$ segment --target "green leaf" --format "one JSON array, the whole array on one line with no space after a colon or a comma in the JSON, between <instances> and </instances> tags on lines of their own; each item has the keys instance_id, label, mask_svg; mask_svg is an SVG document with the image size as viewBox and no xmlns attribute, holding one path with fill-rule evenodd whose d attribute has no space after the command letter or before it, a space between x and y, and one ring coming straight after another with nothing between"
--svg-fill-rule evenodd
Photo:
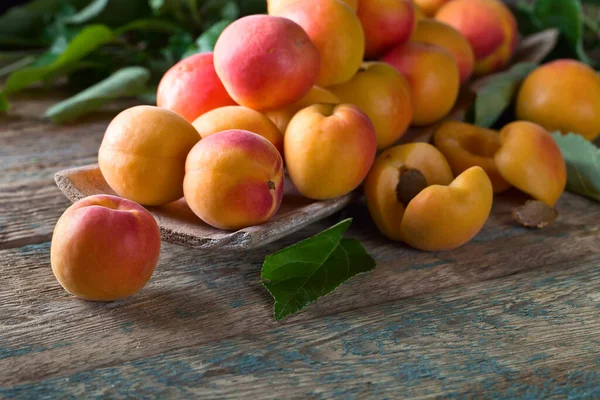
<instances>
[{"instance_id":1,"label":"green leaf","mask_svg":"<svg viewBox=\"0 0 600 400\"><path fill-rule=\"evenodd\" d=\"M229 20L221 20L213 25L209 28L201 35L197 39L194 46L190 47L183 56L184 57L190 56L190 55L203 52L212 52L217 40L221 34L224 29L233 21Z\"/></svg>"},{"instance_id":2,"label":"green leaf","mask_svg":"<svg viewBox=\"0 0 600 400\"><path fill-rule=\"evenodd\" d=\"M150 77L150 73L146 68L135 66L120 69L107 78L72 97L52 106L46 111L45 116L51 118L54 122L61 123L67 122L90 112L97 110L110 101L118 98L134 96L144 92L147 83Z\"/></svg>"},{"instance_id":3,"label":"green leaf","mask_svg":"<svg viewBox=\"0 0 600 400\"><path fill-rule=\"evenodd\" d=\"M78 12L70 16L63 19L64 23L77 24L81 24L87 22L92 19L96 17L102 13L109 3L109 0L92 0L88 5Z\"/></svg>"},{"instance_id":4,"label":"green leaf","mask_svg":"<svg viewBox=\"0 0 600 400\"><path fill-rule=\"evenodd\" d=\"M22 6L13 7L0 16L0 35L13 36L20 39L31 38L39 33L43 28L44 19L50 15L54 14L59 9L63 2L62 0L33 0Z\"/></svg>"},{"instance_id":5,"label":"green leaf","mask_svg":"<svg viewBox=\"0 0 600 400\"><path fill-rule=\"evenodd\" d=\"M134 21L114 30L115 35L119 36L125 33L132 31L159 32L168 33L175 33L183 31L179 26L170 22L156 18L148 18Z\"/></svg>"},{"instance_id":6,"label":"green leaf","mask_svg":"<svg viewBox=\"0 0 600 400\"><path fill-rule=\"evenodd\" d=\"M537 0L532 10L533 14L543 29L553 27L558 28L573 52L578 56L580 60L588 63L592 62L587 55L583 47L583 13L581 4L579 0Z\"/></svg>"},{"instance_id":7,"label":"green leaf","mask_svg":"<svg viewBox=\"0 0 600 400\"><path fill-rule=\"evenodd\" d=\"M331 292L340 285L359 273L369 272L375 268L375 260L369 255L358 241L351 239L342 239L343 235L353 220L347 219L314 236L266 257L262 268L261 275L263 284L275 299L274 316L277 321L302 309L319 298Z\"/></svg>"},{"instance_id":8,"label":"green leaf","mask_svg":"<svg viewBox=\"0 0 600 400\"><path fill-rule=\"evenodd\" d=\"M6 65L0 68L0 77L2 77L27 66L32 64L36 59L36 57L32 55L29 55L15 62L8 65Z\"/></svg>"},{"instance_id":9,"label":"green leaf","mask_svg":"<svg viewBox=\"0 0 600 400\"><path fill-rule=\"evenodd\" d=\"M474 107L475 117L474 124L484 127L491 127L511 104L521 83L529 73L531 73L538 65L534 63L519 63L504 72L493 75L488 78L483 85L476 90L476 97Z\"/></svg>"},{"instance_id":10,"label":"green leaf","mask_svg":"<svg viewBox=\"0 0 600 400\"><path fill-rule=\"evenodd\" d=\"M9 104L7 99L6 96L1 93L0 94L0 112L4 112L9 109Z\"/></svg>"},{"instance_id":11,"label":"green leaf","mask_svg":"<svg viewBox=\"0 0 600 400\"><path fill-rule=\"evenodd\" d=\"M600 149L579 135L571 133L563 135L559 132L554 132L552 135L560 148L567 166L567 190L590 198L600 202Z\"/></svg>"},{"instance_id":12,"label":"green leaf","mask_svg":"<svg viewBox=\"0 0 600 400\"><path fill-rule=\"evenodd\" d=\"M83 30L69 43L60 56L51 63L43 66L35 66L24 68L13 73L9 76L4 86L3 92L5 95L17 92L29 86L34 83L47 79L55 75L64 69L67 69L93 51L114 39L114 35L110 29L103 25L91 25Z\"/></svg>"}]
</instances>

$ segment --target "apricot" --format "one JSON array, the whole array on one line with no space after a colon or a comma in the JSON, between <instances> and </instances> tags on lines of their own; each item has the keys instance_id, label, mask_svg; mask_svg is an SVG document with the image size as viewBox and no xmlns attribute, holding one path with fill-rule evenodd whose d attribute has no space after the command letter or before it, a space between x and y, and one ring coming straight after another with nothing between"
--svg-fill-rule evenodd
<instances>
[{"instance_id":1,"label":"apricot","mask_svg":"<svg viewBox=\"0 0 600 400\"><path fill-rule=\"evenodd\" d=\"M405 76L411 87L413 114L412 125L421 126L431 124L441 119L451 111L458 97L460 83L459 70L453 56L444 48L426 43L409 42L392 49L382 60L392 65Z\"/></svg>"},{"instance_id":2,"label":"apricot","mask_svg":"<svg viewBox=\"0 0 600 400\"><path fill-rule=\"evenodd\" d=\"M382 149L388 147L398 140L406 131L412 119L412 111L410 87L405 78L394 68L386 63L378 62L369 62L364 64L354 77L350 81L329 88L345 103L354 104L367 114L374 126L377 136L377 148Z\"/></svg>"},{"instance_id":3,"label":"apricot","mask_svg":"<svg viewBox=\"0 0 600 400\"><path fill-rule=\"evenodd\" d=\"M428 17L433 18L439 9L445 4L453 0L414 0L416 6L418 6L422 11L424 15Z\"/></svg>"},{"instance_id":4,"label":"apricot","mask_svg":"<svg viewBox=\"0 0 600 400\"><path fill-rule=\"evenodd\" d=\"M380 57L393 46L406 42L410 39L415 27L415 17L414 4L412 0L360 0L357 12L365 34L365 57L369 59L374 59Z\"/></svg>"},{"instance_id":5,"label":"apricot","mask_svg":"<svg viewBox=\"0 0 600 400\"><path fill-rule=\"evenodd\" d=\"M214 63L216 71L228 92L238 104L258 110L274 109L294 102L302 98L315 83L319 73L320 57L319 52L301 26L288 19L265 15L250 15L237 20L231 24L224 30L215 44Z\"/></svg>"},{"instance_id":6,"label":"apricot","mask_svg":"<svg viewBox=\"0 0 600 400\"><path fill-rule=\"evenodd\" d=\"M412 41L437 45L444 48L450 52L454 58L459 69L460 77L460 83L466 82L472 74L474 68L475 58L471 45L463 35L455 29L448 25L432 19L427 19L418 21L416 30L411 39Z\"/></svg>"},{"instance_id":7,"label":"apricot","mask_svg":"<svg viewBox=\"0 0 600 400\"><path fill-rule=\"evenodd\" d=\"M318 86L314 86L302 99L288 106L275 110L265 112L265 114L279 129L284 134L290 121L295 114L302 109L314 104L322 103L329 104L340 104L340 99L329 90L322 88Z\"/></svg>"},{"instance_id":8,"label":"apricot","mask_svg":"<svg viewBox=\"0 0 600 400\"><path fill-rule=\"evenodd\" d=\"M417 22L423 19L424 19L428 18L419 6L415 3L414 5L415 17L415 21Z\"/></svg>"},{"instance_id":9,"label":"apricot","mask_svg":"<svg viewBox=\"0 0 600 400\"><path fill-rule=\"evenodd\" d=\"M565 189L566 183L566 166L560 149L552 137L543 127L528 121L516 121L505 126L500 132L500 147L494 156L496 166L503 178L515 187L550 206L554 206Z\"/></svg>"},{"instance_id":10,"label":"apricot","mask_svg":"<svg viewBox=\"0 0 600 400\"><path fill-rule=\"evenodd\" d=\"M158 106L174 111L190 122L194 121L197 117L215 108L236 104L229 95L216 73L213 63L213 54L208 52L193 55L183 59L168 70L161 79L158 88L156 101Z\"/></svg>"},{"instance_id":11,"label":"apricot","mask_svg":"<svg viewBox=\"0 0 600 400\"><path fill-rule=\"evenodd\" d=\"M482 75L497 71L507 65L515 51L518 35L518 31L515 17L508 8L499 0L452 0L441 7L435 15L436 19L453 27L463 34L471 44L475 55L475 75Z\"/></svg>"},{"instance_id":12,"label":"apricot","mask_svg":"<svg viewBox=\"0 0 600 400\"><path fill-rule=\"evenodd\" d=\"M236 129L219 132L211 135L197 143L188 155L186 162L186 171L183 186L186 201L194 213L205 222L217 228L228 230L236 230L266 222L277 212L282 200L284 184L284 175L283 162L279 151L266 138L251 132Z\"/></svg>"},{"instance_id":13,"label":"apricot","mask_svg":"<svg viewBox=\"0 0 600 400\"><path fill-rule=\"evenodd\" d=\"M62 215L55 226L51 247L51 264L54 275L64 289L71 294L85 300L100 301L114 301L130 296L143 288L153 273L159 257L161 241L159 227L151 214L137 203L119 197L107 195L94 195L78 201L69 207Z\"/></svg>"},{"instance_id":14,"label":"apricot","mask_svg":"<svg viewBox=\"0 0 600 400\"><path fill-rule=\"evenodd\" d=\"M543 126L550 131L558 130L565 134L570 132L579 134L588 140L593 141L600 133L600 77L592 68L575 60L563 59L548 63L534 70L524 81L519 91L516 103L516 114L519 119L531 121Z\"/></svg>"},{"instance_id":15,"label":"apricot","mask_svg":"<svg viewBox=\"0 0 600 400\"><path fill-rule=\"evenodd\" d=\"M326 87L347 81L354 75L360 66L363 59L365 48L365 37L361 23L356 14L347 4L338 0L303 0L292 2L276 9L275 15L287 18L299 24L306 32L318 50L321 56L320 70L317 81L317 85Z\"/></svg>"},{"instance_id":16,"label":"apricot","mask_svg":"<svg viewBox=\"0 0 600 400\"><path fill-rule=\"evenodd\" d=\"M283 135L271 120L259 112L249 108L241 106L228 106L215 109L205 114L194 121L193 125L203 139L215 133L227 130L236 129L246 130L259 135L265 138L275 146L282 155L283 153Z\"/></svg>"},{"instance_id":17,"label":"apricot","mask_svg":"<svg viewBox=\"0 0 600 400\"><path fill-rule=\"evenodd\" d=\"M462 122L454 121L446 121L437 128L434 134L434 144L442 153L446 158L454 174L458 175L473 166L479 166L484 170L490 179L495 193L503 192L512 186L502 177L495 164L494 156L501 146L498 132Z\"/></svg>"},{"instance_id":18,"label":"apricot","mask_svg":"<svg viewBox=\"0 0 600 400\"><path fill-rule=\"evenodd\" d=\"M185 172L185 161L188 153L200 138L193 126L181 116L169 110L152 106L136 106L120 112L110 123L106 131L99 150L98 159L100 169L108 185L119 195L144 205L154 206L161 205L177 200L183 196L182 184Z\"/></svg>"},{"instance_id":19,"label":"apricot","mask_svg":"<svg viewBox=\"0 0 600 400\"><path fill-rule=\"evenodd\" d=\"M453 180L452 172L443 155L431 145L424 143L411 143L390 148L378 156L364 184L365 196L371 216L381 232L390 239L405 242L411 246L422 250L435 251L449 250L462 245L472 239L481 229L489 216L493 199L492 185L485 172L479 167L469 168Z\"/></svg>"},{"instance_id":20,"label":"apricot","mask_svg":"<svg viewBox=\"0 0 600 400\"><path fill-rule=\"evenodd\" d=\"M329 199L345 195L360 185L367 174L375 158L377 142L375 129L366 114L354 105L346 104L335 105L327 104L316 104L303 109L292 118L284 136L284 150L288 173L294 184L301 194L312 199Z\"/></svg>"},{"instance_id":21,"label":"apricot","mask_svg":"<svg viewBox=\"0 0 600 400\"><path fill-rule=\"evenodd\" d=\"M287 4L291 3L299 0L267 0L267 9L269 14L272 14L276 12L276 10L282 7ZM340 0L349 6L352 10L356 11L358 7L358 0Z\"/></svg>"}]
</instances>

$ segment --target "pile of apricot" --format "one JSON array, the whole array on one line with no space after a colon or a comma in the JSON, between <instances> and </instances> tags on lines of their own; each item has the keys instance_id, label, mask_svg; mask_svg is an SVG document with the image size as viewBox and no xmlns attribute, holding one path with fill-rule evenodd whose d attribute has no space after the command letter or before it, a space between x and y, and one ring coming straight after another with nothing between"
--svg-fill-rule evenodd
<instances>
[{"instance_id":1,"label":"pile of apricot","mask_svg":"<svg viewBox=\"0 0 600 400\"><path fill-rule=\"evenodd\" d=\"M93 224L101 215L96 206L111 208L115 221L121 208L134 209L136 218L125 231L146 239L129 239L127 246L143 245L150 264L155 261L157 227L131 201L147 206L161 206L184 197L191 210L204 222L223 230L236 230L266 222L275 215L283 199L285 170L296 189L309 199L322 200L343 196L364 185L365 198L374 221L384 235L423 250L447 250L464 244L479 232L489 216L494 194L514 186L552 207L565 187L565 166L560 152L546 129L570 129L569 122L557 121L553 109L565 104L537 97L540 83L568 68L580 71L562 85L555 83L555 91L576 85L577 79L594 79L567 62L531 74L518 97L518 117L539 123L515 122L497 132L455 122L443 123L436 133L432 144L418 143L394 146L410 126L424 126L442 121L454 107L462 84L475 77L500 70L508 64L516 48L518 33L514 16L500 0L268 0L268 15L251 15L233 22L222 32L212 53L195 54L178 62L163 77L157 91L157 106L137 106L121 112L108 126L99 151L99 169L112 190L130 202L118 203L113 198L89 203L86 217L72 220L83 208L67 211L56 228L61 232L73 224ZM113 299L132 293L147 276L143 255L135 253L141 273L114 278L133 290L112 291L86 283L72 283L77 271L86 269L74 235L65 245L61 236L54 236L52 264L66 289L84 298ZM600 83L579 102L580 131L589 137L600 131L597 119L585 118L585 101L600 105ZM93 267L120 262L110 240L93 248L99 260ZM94 226L76 226L83 233ZM124 233L113 231L115 238Z\"/></svg>"}]
</instances>

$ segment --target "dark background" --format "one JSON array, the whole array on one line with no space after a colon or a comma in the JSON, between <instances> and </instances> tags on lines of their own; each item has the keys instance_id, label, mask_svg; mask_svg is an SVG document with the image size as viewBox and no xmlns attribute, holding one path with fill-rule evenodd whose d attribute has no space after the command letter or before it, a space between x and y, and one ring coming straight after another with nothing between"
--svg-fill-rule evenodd
<instances>
[{"instance_id":1,"label":"dark background","mask_svg":"<svg viewBox=\"0 0 600 400\"><path fill-rule=\"evenodd\" d=\"M16 5L25 3L27 1L25 0L0 0L0 14L7 10L9 8Z\"/></svg>"}]
</instances>

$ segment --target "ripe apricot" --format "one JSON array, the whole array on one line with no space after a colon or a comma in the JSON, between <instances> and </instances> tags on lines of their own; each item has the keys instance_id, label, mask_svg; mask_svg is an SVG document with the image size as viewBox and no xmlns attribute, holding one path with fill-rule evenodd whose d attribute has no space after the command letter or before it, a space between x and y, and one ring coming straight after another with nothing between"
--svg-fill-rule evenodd
<instances>
[{"instance_id":1,"label":"ripe apricot","mask_svg":"<svg viewBox=\"0 0 600 400\"><path fill-rule=\"evenodd\" d=\"M382 149L388 147L398 140L406 131L412 119L412 111L410 87L405 78L394 68L386 63L378 62L366 62L351 80L345 83L330 87L331 91L335 93L343 102L356 105L367 114L375 128L377 136L377 148Z\"/></svg>"},{"instance_id":2,"label":"ripe apricot","mask_svg":"<svg viewBox=\"0 0 600 400\"><path fill-rule=\"evenodd\" d=\"M418 6L427 17L433 18L437 12L443 5L452 0L414 0L416 6Z\"/></svg>"},{"instance_id":3,"label":"ripe apricot","mask_svg":"<svg viewBox=\"0 0 600 400\"><path fill-rule=\"evenodd\" d=\"M373 125L365 113L355 106L347 104L334 105L328 104L316 104L303 109L292 118L284 136L284 151L289 176L300 193L311 199L329 199L345 195L359 186L367 174L374 160L376 151L376 135Z\"/></svg>"},{"instance_id":4,"label":"ripe apricot","mask_svg":"<svg viewBox=\"0 0 600 400\"><path fill-rule=\"evenodd\" d=\"M265 15L252 15L236 20L224 30L215 44L214 57L215 70L229 93L238 104L258 110L274 109L295 102L304 96L315 83L319 72L320 59L319 50L315 47L306 33L300 26L289 19Z\"/></svg>"},{"instance_id":5,"label":"ripe apricot","mask_svg":"<svg viewBox=\"0 0 600 400\"><path fill-rule=\"evenodd\" d=\"M458 175L471 167L476 166L482 167L490 179L495 193L503 192L512 186L502 177L495 164L494 156L501 146L498 132L473 125L457 121L446 121L437 128L434 134L434 144L445 156L455 175Z\"/></svg>"},{"instance_id":6,"label":"ripe apricot","mask_svg":"<svg viewBox=\"0 0 600 400\"><path fill-rule=\"evenodd\" d=\"M100 169L107 183L119 195L144 205L162 205L177 200L183 196L182 186L187 154L200 138L193 126L182 117L169 110L152 106L136 106L123 111L112 120L106 131L99 150L98 159Z\"/></svg>"},{"instance_id":7,"label":"ripe apricot","mask_svg":"<svg viewBox=\"0 0 600 400\"><path fill-rule=\"evenodd\" d=\"M79 200L68 208L59 219L54 230L51 247L51 264L54 275L65 290L73 295L83 299L95 301L112 301L122 299L135 293L142 289L152 275L159 257L161 241L159 227L151 214L137 203L118 197L107 195L95 195Z\"/></svg>"},{"instance_id":8,"label":"ripe apricot","mask_svg":"<svg viewBox=\"0 0 600 400\"><path fill-rule=\"evenodd\" d=\"M411 87L413 114L412 124L418 126L431 124L441 119L449 113L455 104L458 97L460 83L459 70L453 56L444 48L429 44L414 42L409 42L394 48L382 59L393 66L406 77Z\"/></svg>"},{"instance_id":9,"label":"ripe apricot","mask_svg":"<svg viewBox=\"0 0 600 400\"><path fill-rule=\"evenodd\" d=\"M281 8L285 5L299 0L267 0L267 9L269 14L276 13L277 9ZM358 0L340 0L347 4L350 8L356 12L358 5Z\"/></svg>"},{"instance_id":10,"label":"ripe apricot","mask_svg":"<svg viewBox=\"0 0 600 400\"><path fill-rule=\"evenodd\" d=\"M592 142L600 133L600 76L590 67L575 60L564 59L554 61L537 68L524 81L519 91L516 104L516 112L519 119L532 121L552 131L558 130L565 134L570 132L579 134Z\"/></svg>"},{"instance_id":11,"label":"ripe apricot","mask_svg":"<svg viewBox=\"0 0 600 400\"><path fill-rule=\"evenodd\" d=\"M321 65L316 85L326 87L347 81L354 75L360 66L363 59L365 48L365 37L361 23L356 14L347 4L338 0L302 0L289 3L275 10L275 15L287 18L299 24L306 32L318 50L321 56Z\"/></svg>"},{"instance_id":12,"label":"ripe apricot","mask_svg":"<svg viewBox=\"0 0 600 400\"><path fill-rule=\"evenodd\" d=\"M475 60L474 54L471 45L463 35L455 29L448 25L432 19L426 19L418 22L416 30L411 39L412 41L426 43L443 47L451 53L455 60L459 69L460 77L460 83L466 82L472 74L474 66Z\"/></svg>"},{"instance_id":13,"label":"ripe apricot","mask_svg":"<svg viewBox=\"0 0 600 400\"><path fill-rule=\"evenodd\" d=\"M213 54L209 52L192 55L183 59L168 70L162 78L159 84L157 94L157 105L176 112L190 122L194 121L197 117L215 108L236 104L234 100L230 97L216 73L213 63Z\"/></svg>"},{"instance_id":14,"label":"ripe apricot","mask_svg":"<svg viewBox=\"0 0 600 400\"><path fill-rule=\"evenodd\" d=\"M193 125L203 139L215 133L233 129L239 129L249 131L257 134L267 139L283 154L283 135L270 119L259 112L243 106L228 106L215 109L203 115L194 121Z\"/></svg>"},{"instance_id":15,"label":"ripe apricot","mask_svg":"<svg viewBox=\"0 0 600 400\"><path fill-rule=\"evenodd\" d=\"M365 57L369 59L374 59L380 57L393 46L407 42L414 30L415 24L415 17L414 4L412 0L360 0L357 12L365 34Z\"/></svg>"},{"instance_id":16,"label":"ripe apricot","mask_svg":"<svg viewBox=\"0 0 600 400\"><path fill-rule=\"evenodd\" d=\"M419 5L415 3L414 5L415 17L415 21L417 22L420 20L428 18L422 10L420 6Z\"/></svg>"},{"instance_id":17,"label":"ripe apricot","mask_svg":"<svg viewBox=\"0 0 600 400\"><path fill-rule=\"evenodd\" d=\"M340 99L329 90L322 88L318 86L314 86L302 99L290 105L278 109L265 112L265 114L279 129L284 134L290 121L297 112L311 105L320 103L331 104L340 104Z\"/></svg>"},{"instance_id":18,"label":"ripe apricot","mask_svg":"<svg viewBox=\"0 0 600 400\"><path fill-rule=\"evenodd\" d=\"M496 167L504 179L517 188L536 199L544 202L550 206L554 206L565 189L567 176L565 162L560 149L552 137L543 127L528 121L516 121L505 126L500 132L500 147L494 156Z\"/></svg>"},{"instance_id":19,"label":"ripe apricot","mask_svg":"<svg viewBox=\"0 0 600 400\"><path fill-rule=\"evenodd\" d=\"M236 230L266 222L277 212L282 200L284 184L283 160L277 149L266 139L256 134L241 130L227 130L209 136L199 142L191 151L186 161L186 172L183 187L186 201L194 213L205 222L217 228L228 230Z\"/></svg>"},{"instance_id":20,"label":"ripe apricot","mask_svg":"<svg viewBox=\"0 0 600 400\"><path fill-rule=\"evenodd\" d=\"M515 17L508 8L499 0L452 0L441 7L435 15L436 19L453 27L463 34L472 45L476 60L475 69L475 74L482 75L496 71L508 64L516 48L518 33Z\"/></svg>"},{"instance_id":21,"label":"ripe apricot","mask_svg":"<svg viewBox=\"0 0 600 400\"><path fill-rule=\"evenodd\" d=\"M364 184L366 200L371 216L382 233L392 240L404 241L411 246L422 250L435 251L447 250L460 246L474 237L484 225L490 213L493 197L491 182L483 170L478 167L472 167L453 179L451 170L443 155L431 145L424 143L413 143L390 148L378 156ZM413 179L415 175L421 177L421 181ZM406 198L407 188L411 196ZM412 180L407 187L407 179ZM415 180L420 186L414 186Z\"/></svg>"}]
</instances>

